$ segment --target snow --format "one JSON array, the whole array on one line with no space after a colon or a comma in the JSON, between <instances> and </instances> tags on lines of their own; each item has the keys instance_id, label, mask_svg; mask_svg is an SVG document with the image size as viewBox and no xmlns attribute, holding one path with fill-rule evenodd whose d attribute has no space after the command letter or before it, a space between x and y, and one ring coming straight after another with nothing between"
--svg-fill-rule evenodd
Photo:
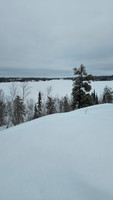
<instances>
[{"instance_id":1,"label":"snow","mask_svg":"<svg viewBox=\"0 0 113 200\"><path fill-rule=\"evenodd\" d=\"M73 81L69 80L53 80L49 81L45 81L33 82L28 82L28 86L30 93L27 97L28 99L32 99L36 102L37 102L38 94L40 90L43 94L43 98L46 98L47 94L48 96L48 91L49 91L51 87L51 95L54 97L59 97L59 98L63 97L67 95L70 96L72 92ZM91 82L92 90L90 91L94 91L95 88L95 91L100 98L103 93L104 89L107 86L112 88L113 90L113 81L94 81L96 82ZM8 83L0 83L0 89L2 89L4 91L5 95L9 96L10 94L10 88L12 84L12 82ZM13 83L16 85L19 95L21 95L22 91L22 84L24 83L18 82Z\"/></svg>"},{"instance_id":2,"label":"snow","mask_svg":"<svg viewBox=\"0 0 113 200\"><path fill-rule=\"evenodd\" d=\"M0 126L0 131L6 129L6 126L2 126L1 128Z\"/></svg>"},{"instance_id":3,"label":"snow","mask_svg":"<svg viewBox=\"0 0 113 200\"><path fill-rule=\"evenodd\" d=\"M0 199L5 200L56 200L113 200L113 104L104 104L102 105L93 106L66 113L60 114L56 114L44 117L1 131L0 138Z\"/></svg>"},{"instance_id":4,"label":"snow","mask_svg":"<svg viewBox=\"0 0 113 200\"><path fill-rule=\"evenodd\" d=\"M70 80L52 80L50 81L42 81L34 82L36 81L30 82L29 81L27 86L29 89L30 93L27 98L32 99L36 102L37 102L38 94L40 90L42 92L44 97L45 99L49 92L53 97L58 97L60 98L66 95L70 95L72 90L72 81ZM12 83L12 82L8 83L0 83L0 89L2 89L4 91L5 95L9 96L10 94L10 88L12 85ZM21 95L22 89L22 83L20 82L17 82L13 83L14 84L15 84L19 94Z\"/></svg>"}]
</instances>

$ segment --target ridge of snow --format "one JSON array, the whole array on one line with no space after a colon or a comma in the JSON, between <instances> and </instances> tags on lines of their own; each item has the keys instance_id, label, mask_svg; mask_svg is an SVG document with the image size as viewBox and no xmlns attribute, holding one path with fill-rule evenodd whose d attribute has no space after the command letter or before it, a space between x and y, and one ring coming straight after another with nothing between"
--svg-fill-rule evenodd
<instances>
[{"instance_id":1,"label":"ridge of snow","mask_svg":"<svg viewBox=\"0 0 113 200\"><path fill-rule=\"evenodd\" d=\"M113 200L113 104L103 104L101 105L93 106L62 114L56 114L40 118L0 132L0 199L3 200L53 200L102 200Z\"/></svg>"}]
</instances>

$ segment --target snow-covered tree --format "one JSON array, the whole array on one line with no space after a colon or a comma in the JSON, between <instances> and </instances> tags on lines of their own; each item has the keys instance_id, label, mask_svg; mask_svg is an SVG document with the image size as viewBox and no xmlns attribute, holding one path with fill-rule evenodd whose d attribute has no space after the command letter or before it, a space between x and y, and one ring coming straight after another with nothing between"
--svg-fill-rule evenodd
<instances>
[{"instance_id":1,"label":"snow-covered tree","mask_svg":"<svg viewBox=\"0 0 113 200\"><path fill-rule=\"evenodd\" d=\"M93 101L91 96L89 92L90 92L91 88L90 82L91 82L92 79L93 81L93 76L89 74L89 76L87 73L84 65L80 64L82 65L77 69L75 66L74 71L74 75L76 75L76 77L73 84L72 95L73 99L72 100L72 105L73 109L75 109L89 106L93 104Z\"/></svg>"},{"instance_id":2,"label":"snow-covered tree","mask_svg":"<svg viewBox=\"0 0 113 200\"><path fill-rule=\"evenodd\" d=\"M113 92L111 88L106 86L104 89L103 95L103 99L102 102L105 103L112 103L113 101Z\"/></svg>"}]
</instances>

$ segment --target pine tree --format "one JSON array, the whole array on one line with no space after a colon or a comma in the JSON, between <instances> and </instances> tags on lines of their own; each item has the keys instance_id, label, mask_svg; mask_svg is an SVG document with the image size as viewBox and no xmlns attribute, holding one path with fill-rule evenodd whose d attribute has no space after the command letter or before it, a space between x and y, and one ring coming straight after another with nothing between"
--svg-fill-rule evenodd
<instances>
[{"instance_id":1,"label":"pine tree","mask_svg":"<svg viewBox=\"0 0 113 200\"><path fill-rule=\"evenodd\" d=\"M53 98L48 96L47 99L46 104L47 114L51 114L55 113L54 99Z\"/></svg>"},{"instance_id":2,"label":"pine tree","mask_svg":"<svg viewBox=\"0 0 113 200\"><path fill-rule=\"evenodd\" d=\"M73 99L72 100L72 105L73 109L85 107L89 106L93 104L93 101L91 96L89 92L90 92L91 88L91 87L90 83L92 79L93 81L93 76L91 75L87 75L86 70L84 66L85 65L81 65L78 69L76 68L74 68L74 75L78 75L77 76L74 81L73 85L72 94Z\"/></svg>"},{"instance_id":3,"label":"pine tree","mask_svg":"<svg viewBox=\"0 0 113 200\"><path fill-rule=\"evenodd\" d=\"M5 105L4 98L4 94L2 90L0 90L0 126L3 126L5 122Z\"/></svg>"},{"instance_id":4,"label":"pine tree","mask_svg":"<svg viewBox=\"0 0 113 200\"><path fill-rule=\"evenodd\" d=\"M95 89L94 92L91 93L91 94L93 101L94 106L95 105L99 103L98 101L98 97L96 93L95 94Z\"/></svg>"},{"instance_id":5,"label":"pine tree","mask_svg":"<svg viewBox=\"0 0 113 200\"><path fill-rule=\"evenodd\" d=\"M65 112L69 112L70 110L70 106L68 101L68 97L66 95L63 99L63 111Z\"/></svg>"},{"instance_id":6,"label":"pine tree","mask_svg":"<svg viewBox=\"0 0 113 200\"><path fill-rule=\"evenodd\" d=\"M38 97L38 114L40 118L42 114L42 101L41 92L39 92Z\"/></svg>"},{"instance_id":7,"label":"pine tree","mask_svg":"<svg viewBox=\"0 0 113 200\"><path fill-rule=\"evenodd\" d=\"M35 105L34 118L33 116L34 119L38 118L42 116L42 101L41 92L39 92L38 97L38 103L35 104Z\"/></svg>"},{"instance_id":8,"label":"pine tree","mask_svg":"<svg viewBox=\"0 0 113 200\"><path fill-rule=\"evenodd\" d=\"M25 109L23 102L24 101L20 98L19 94L18 97L17 95L13 103L14 110L13 115L13 124L16 125L22 123L24 121Z\"/></svg>"},{"instance_id":9,"label":"pine tree","mask_svg":"<svg viewBox=\"0 0 113 200\"><path fill-rule=\"evenodd\" d=\"M64 103L63 98L59 100L59 111L60 113L64 112Z\"/></svg>"},{"instance_id":10,"label":"pine tree","mask_svg":"<svg viewBox=\"0 0 113 200\"><path fill-rule=\"evenodd\" d=\"M35 104L34 112L34 116L33 119L39 118L38 117L38 106L39 105Z\"/></svg>"}]
</instances>

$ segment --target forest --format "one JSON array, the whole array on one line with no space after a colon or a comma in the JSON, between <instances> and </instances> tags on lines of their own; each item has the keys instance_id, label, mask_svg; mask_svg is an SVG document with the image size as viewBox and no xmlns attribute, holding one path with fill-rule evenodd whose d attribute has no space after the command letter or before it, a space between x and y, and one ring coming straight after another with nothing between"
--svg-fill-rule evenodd
<instances>
[{"instance_id":1,"label":"forest","mask_svg":"<svg viewBox=\"0 0 113 200\"><path fill-rule=\"evenodd\" d=\"M44 116L57 113L69 112L70 111L81 108L98 104L107 103L112 103L113 101L113 90L109 87L105 86L102 97L100 100L99 98L95 91L91 92L91 83L94 79L93 75L87 74L85 67L82 64L78 69L74 67L74 75L72 92L70 97L66 95L61 98L57 97L53 97L51 94L52 87L47 88L47 94L45 99L43 98L44 94L40 90L37 94L37 101L35 102L31 99L27 99L27 97L30 93L27 80L23 82L21 88L21 95L18 93L17 88L15 82L12 82L12 84L10 88L10 94L8 97L4 95L4 92L1 88L0 93L0 126L3 127L7 128L13 126Z\"/></svg>"}]
</instances>

